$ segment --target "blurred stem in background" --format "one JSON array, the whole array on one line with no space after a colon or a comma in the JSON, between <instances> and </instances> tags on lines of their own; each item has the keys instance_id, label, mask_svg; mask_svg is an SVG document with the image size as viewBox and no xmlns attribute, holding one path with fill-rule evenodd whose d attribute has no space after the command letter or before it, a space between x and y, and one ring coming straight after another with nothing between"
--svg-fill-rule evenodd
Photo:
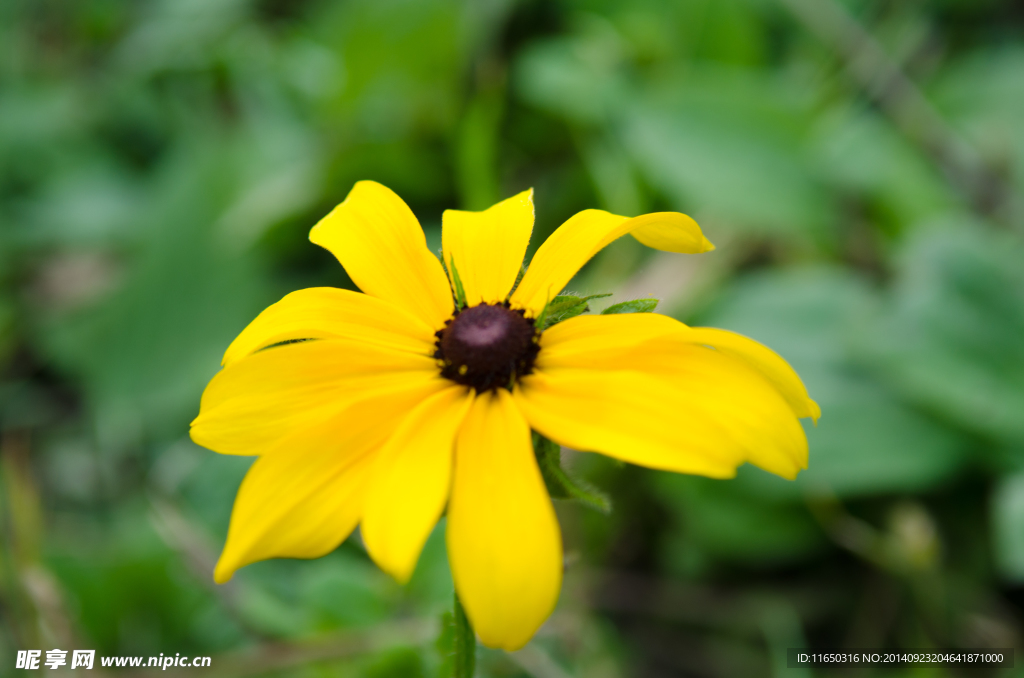
<instances>
[{"instance_id":1,"label":"blurred stem in background","mask_svg":"<svg viewBox=\"0 0 1024 678\"><path fill-rule=\"evenodd\" d=\"M29 436L25 431L5 432L0 441L1 466L4 493L2 498L3 522L3 604L8 613L5 617L15 637L24 647L35 647L41 642L39 614L23 583L23 573L34 564L38 562L43 525L37 492L28 463Z\"/></svg>"},{"instance_id":2,"label":"blurred stem in background","mask_svg":"<svg viewBox=\"0 0 1024 678\"><path fill-rule=\"evenodd\" d=\"M51 645L69 647L75 644L76 636L65 610L62 592L58 583L44 564L42 550L45 529L39 494L30 463L31 439L29 432L24 430L9 430L0 435L0 470L3 480L3 495L0 499L0 517L4 530L2 573L3 584L1 601L6 612L5 617L20 648L35 648Z\"/></svg>"},{"instance_id":3,"label":"blurred stem in background","mask_svg":"<svg viewBox=\"0 0 1024 678\"><path fill-rule=\"evenodd\" d=\"M942 546L933 518L924 507L917 503L904 501L896 504L890 509L888 530L882 532L846 511L837 497L819 489L815 494L808 497L808 507L827 533L841 546L886 573L895 576L908 588L922 624L921 628L912 630L913 637L907 638L908 644L919 643L923 647L943 648L953 646L950 624L951 612L941 564ZM880 629L869 629L869 634L874 635Z\"/></svg>"}]
</instances>

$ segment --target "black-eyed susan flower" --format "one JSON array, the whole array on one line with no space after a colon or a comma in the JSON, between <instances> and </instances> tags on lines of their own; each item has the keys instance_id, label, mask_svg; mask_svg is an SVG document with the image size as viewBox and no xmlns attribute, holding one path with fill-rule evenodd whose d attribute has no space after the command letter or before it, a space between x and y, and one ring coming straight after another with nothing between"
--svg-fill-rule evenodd
<instances>
[{"instance_id":1,"label":"black-eyed susan flower","mask_svg":"<svg viewBox=\"0 0 1024 678\"><path fill-rule=\"evenodd\" d=\"M416 216L396 194L378 183L359 182L345 200L311 230L310 241L331 250L363 293L326 287L295 291L264 311L227 347L222 369L207 386L190 434L197 443L224 454L258 455L239 489L215 580L225 582L243 565L273 557L316 558L336 548L359 524L366 549L377 564L402 582L410 577L429 532L447 509L447 548L457 593L483 644L509 649L522 647L551 612L559 595L563 566L560 530L531 442L531 429L559 444L658 469L727 479L746 461L789 479L806 466L807 444L798 417L818 417L818 410L790 365L766 347L729 331L689 327L662 314L580 315L546 328L548 304L594 254L627 232L648 246L673 252L698 253L714 249L693 220L680 213L658 213L629 218L591 209L569 218L539 249L519 280L535 216L529 190L481 212L445 211L443 218L443 264L429 251Z\"/></svg>"}]
</instances>

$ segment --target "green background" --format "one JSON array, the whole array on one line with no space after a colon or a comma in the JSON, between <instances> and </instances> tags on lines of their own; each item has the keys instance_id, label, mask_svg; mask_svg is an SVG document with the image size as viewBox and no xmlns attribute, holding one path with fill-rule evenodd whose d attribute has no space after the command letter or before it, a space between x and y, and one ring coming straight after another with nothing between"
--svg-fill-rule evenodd
<instances>
[{"instance_id":1,"label":"green background","mask_svg":"<svg viewBox=\"0 0 1024 678\"><path fill-rule=\"evenodd\" d=\"M666 312L689 323L734 329L773 347L799 371L824 416L809 430L811 468L791 484L746 466L733 481L715 481L620 466L593 454L568 455L571 470L607 492L615 506L610 516L558 501L569 563L559 608L534 641L520 654L481 651L477 675L491 677L997 675L994 671L915 669L847 673L785 668L786 647L1021 647L1024 557L1024 14L1018 0L589 0L144 0L0 0L0 401L3 550L0 566L0 674L12 674L16 649L97 649L100 654L211 654L213 668L180 674L405 677L442 675L446 659L434 642L452 591L440 527L429 543L411 584L401 588L374 567L354 538L320 561L271 561L244 568L228 586L213 586L211 574L247 458L218 456L189 442L187 426L227 344L261 309L295 288L352 285L331 255L307 242L308 230L361 179L379 180L407 199L436 249L444 208L479 209L532 185L538 214L531 249L575 211L596 206L623 214L679 209L695 217L719 249L697 257L651 252L627 237L606 249L570 285L579 293L615 292L607 303L654 295Z\"/></svg>"}]
</instances>

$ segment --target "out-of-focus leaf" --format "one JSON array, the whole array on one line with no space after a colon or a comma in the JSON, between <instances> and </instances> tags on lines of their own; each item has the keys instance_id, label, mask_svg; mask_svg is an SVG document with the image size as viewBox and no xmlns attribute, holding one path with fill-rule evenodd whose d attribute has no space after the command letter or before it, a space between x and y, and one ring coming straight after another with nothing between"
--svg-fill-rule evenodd
<instances>
[{"instance_id":1,"label":"out-of-focus leaf","mask_svg":"<svg viewBox=\"0 0 1024 678\"><path fill-rule=\"evenodd\" d=\"M702 573L719 562L784 563L803 557L824 545L821 532L805 509L788 502L778 503L750 493L740 484L669 473L657 473L654 486L658 497L671 512L677 528L670 532L661 555L664 564L670 571L682 575Z\"/></svg>"},{"instance_id":2,"label":"out-of-focus leaf","mask_svg":"<svg viewBox=\"0 0 1024 678\"><path fill-rule=\"evenodd\" d=\"M403 591L413 603L426 614L433 614L450 606L453 583L448 563L445 539L445 518L442 518L428 539L421 553L412 577Z\"/></svg>"},{"instance_id":3,"label":"out-of-focus leaf","mask_svg":"<svg viewBox=\"0 0 1024 678\"><path fill-rule=\"evenodd\" d=\"M59 579L75 615L75 620L101 652L112 654L158 654L166 651L166 644L172 643L178 652L204 653L228 647L242 640L242 630L212 598L207 588L187 573L181 560L157 536L148 522L146 506L125 503L110 517L103 530L64 532L62 540L52 542L48 562Z\"/></svg>"},{"instance_id":4,"label":"out-of-focus leaf","mask_svg":"<svg viewBox=\"0 0 1024 678\"><path fill-rule=\"evenodd\" d=\"M383 621L391 614L398 598L399 586L365 557L361 557L343 548L334 553L303 568L301 574L301 597L302 607L311 610L320 620L321 629L336 626L363 626Z\"/></svg>"},{"instance_id":5,"label":"out-of-focus leaf","mask_svg":"<svg viewBox=\"0 0 1024 678\"><path fill-rule=\"evenodd\" d=\"M871 112L852 107L844 107L822 116L812 135L812 148L822 175L844 190L869 197L877 204L879 214L888 230L895 232L909 229L924 220L955 210L962 209L939 170L920 149L916 148L884 119Z\"/></svg>"},{"instance_id":6,"label":"out-of-focus leaf","mask_svg":"<svg viewBox=\"0 0 1024 678\"><path fill-rule=\"evenodd\" d=\"M519 56L513 76L516 89L529 101L548 110L556 112L577 122L595 123L604 121L616 113L622 101L628 98L629 86L621 70L623 55L622 37L604 22L586 22L579 34L571 38L546 41L530 47Z\"/></svg>"},{"instance_id":7,"label":"out-of-focus leaf","mask_svg":"<svg viewBox=\"0 0 1024 678\"><path fill-rule=\"evenodd\" d=\"M995 167L1013 168L1007 173L1018 191L1024 189L1024 132L1019 122L1024 114L1024 83L1020 77L1024 63L1024 45L1019 44L973 51L951 65L933 88L933 97L945 115L954 121L958 130L964 130L970 140Z\"/></svg>"},{"instance_id":8,"label":"out-of-focus leaf","mask_svg":"<svg viewBox=\"0 0 1024 678\"><path fill-rule=\"evenodd\" d=\"M395 140L420 129L448 129L459 111L458 88L461 83L459 71L480 26L461 22L456 4L441 0L408 3L403 0L360 0L349 3L327 3L319 12L313 33L321 44L334 51L346 74L345 87L325 105L325 112L351 120L361 132L376 141Z\"/></svg>"},{"instance_id":9,"label":"out-of-focus leaf","mask_svg":"<svg viewBox=\"0 0 1024 678\"><path fill-rule=\"evenodd\" d=\"M641 98L630 106L624 120L625 145L646 179L681 206L695 205L735 224L738 229L765 233L822 237L826 233L834 209L805 157L799 127L807 115L797 107L781 105L773 109L768 104L778 99L783 92L750 75L711 70L694 75L684 88Z\"/></svg>"},{"instance_id":10,"label":"out-of-focus leaf","mask_svg":"<svg viewBox=\"0 0 1024 678\"><path fill-rule=\"evenodd\" d=\"M122 445L146 431L168 426L179 427L193 412L204 383L216 372L221 354L230 339L246 325L267 302L272 301L256 262L222 246L209 229L234 187L220 176L224 168L220 157L197 153L183 156L165 172L161 195L151 205L141 250L120 290L101 305L48 323L39 343L56 363L79 377L101 420L101 433L111 436L103 444Z\"/></svg>"},{"instance_id":11,"label":"out-of-focus leaf","mask_svg":"<svg viewBox=\"0 0 1024 678\"><path fill-rule=\"evenodd\" d=\"M768 345L792 364L823 411L817 427L806 426L810 449L809 467L794 484L759 472L745 473L740 481L796 497L803 487L813 492L817 487L846 496L926 489L950 477L963 464L965 448L962 437L908 407L855 364L852 338L868 323L875 300L865 284L851 275L837 270L806 270L787 273L763 274L739 281L700 323L734 330Z\"/></svg>"},{"instance_id":12,"label":"out-of-focus leaf","mask_svg":"<svg viewBox=\"0 0 1024 678\"><path fill-rule=\"evenodd\" d=\"M361 674L367 678L426 678L427 674L422 657L417 651L411 648L400 648L386 652L380 657L375 659Z\"/></svg>"},{"instance_id":13,"label":"out-of-focus leaf","mask_svg":"<svg viewBox=\"0 0 1024 678\"><path fill-rule=\"evenodd\" d=\"M131 231L137 227L142 194L139 188L129 177L102 165L82 167L56 176L47 187L47 191L28 211L26 218L31 233L25 233L25 239L35 245L47 245L66 248L73 247L78 248L136 240L141 234Z\"/></svg>"},{"instance_id":14,"label":"out-of-focus leaf","mask_svg":"<svg viewBox=\"0 0 1024 678\"><path fill-rule=\"evenodd\" d=\"M187 503L190 515L194 516L209 533L222 540L226 534L236 491L254 458L215 454L194 444L190 439L182 439L161 454L150 472L150 482L163 491L182 498Z\"/></svg>"},{"instance_id":15,"label":"out-of-focus leaf","mask_svg":"<svg viewBox=\"0 0 1024 678\"><path fill-rule=\"evenodd\" d=\"M624 149L647 180L682 206L697 205L735 223L739 228L788 235L817 235L826 233L835 210L804 153L810 98L788 85L750 72L719 66L689 67L686 78L677 81L629 82L623 73L621 35L599 22L573 38L547 42L523 54L518 65L516 82L523 95L537 105L585 125L601 122L612 125L624 143Z\"/></svg>"},{"instance_id":16,"label":"out-of-focus leaf","mask_svg":"<svg viewBox=\"0 0 1024 678\"><path fill-rule=\"evenodd\" d=\"M995 489L991 503L991 516L993 532L993 546L996 564L1003 577L1010 581L1017 583L1024 581L1024 475L1019 473L1001 479Z\"/></svg>"},{"instance_id":17,"label":"out-of-focus leaf","mask_svg":"<svg viewBox=\"0 0 1024 678\"><path fill-rule=\"evenodd\" d=\"M909 399L968 429L1013 441L1024 441L1024 265L1024 244L1017 236L991 232L966 224L922 230L908 240L899 260L899 276L878 320L865 335L865 351L884 379Z\"/></svg>"},{"instance_id":18,"label":"out-of-focus leaf","mask_svg":"<svg viewBox=\"0 0 1024 678\"><path fill-rule=\"evenodd\" d=\"M302 605L298 606L274 594L266 588L258 586L247 586L239 599L237 612L247 625L264 635L281 638L298 637L313 631L317 626L313 621L314 614L310 607Z\"/></svg>"},{"instance_id":19,"label":"out-of-focus leaf","mask_svg":"<svg viewBox=\"0 0 1024 678\"><path fill-rule=\"evenodd\" d=\"M15 314L13 304L4 296L0 294L0 365L4 364L14 341L15 337Z\"/></svg>"},{"instance_id":20,"label":"out-of-focus leaf","mask_svg":"<svg viewBox=\"0 0 1024 678\"><path fill-rule=\"evenodd\" d=\"M600 314L646 313L652 313L659 303L659 299L637 299L614 304L604 309Z\"/></svg>"},{"instance_id":21,"label":"out-of-focus leaf","mask_svg":"<svg viewBox=\"0 0 1024 678\"><path fill-rule=\"evenodd\" d=\"M460 124L458 144L456 150L458 184L463 209L471 210L483 210L498 202L502 197L499 182L497 153L499 149L500 126L504 110L504 90L500 83L488 82L482 85L483 89L471 100Z\"/></svg>"},{"instance_id":22,"label":"out-of-focus leaf","mask_svg":"<svg viewBox=\"0 0 1024 678\"><path fill-rule=\"evenodd\" d=\"M144 73L161 70L200 68L212 62L216 51L224 45L225 38L244 18L246 3L242 0L184 0L179 2L165 1L152 3L146 7L145 16L119 46L118 61L125 70Z\"/></svg>"}]
</instances>

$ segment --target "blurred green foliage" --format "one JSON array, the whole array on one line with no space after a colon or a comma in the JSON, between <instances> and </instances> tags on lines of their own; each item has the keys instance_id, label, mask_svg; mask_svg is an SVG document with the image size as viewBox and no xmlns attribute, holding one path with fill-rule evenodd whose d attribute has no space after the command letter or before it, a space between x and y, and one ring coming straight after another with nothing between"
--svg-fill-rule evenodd
<instances>
[{"instance_id":1,"label":"blurred green foliage","mask_svg":"<svg viewBox=\"0 0 1024 678\"><path fill-rule=\"evenodd\" d=\"M605 490L615 506L610 516L558 501L568 554L565 590L552 623L520 654L481 653L480 676L807 676L784 667L786 647L1020 647L1024 602L1024 18L1015 0L522 0L6 0L0 4L0 405L3 539L0 566L0 673L10 672L17 648L96 648L100 654L211 654L210 676L435 676L451 663L436 640L452 596L441 525L431 539L410 585L401 588L370 564L356 537L318 562L274 561L247 567L228 586L213 586L211 572L248 459L213 455L188 441L187 426L227 344L259 310L294 288L352 284L330 255L307 243L307 230L361 179L381 180L409 201L437 249L443 208L477 209L533 185L538 220L532 248L572 213L593 206L628 214L673 208L695 216L718 250L694 257L653 253L628 240L610 245L569 286L580 295L614 291L615 297L588 302L594 313L622 300L660 298L659 310L693 323L734 329L770 345L796 366L824 414L809 430L811 467L793 484L746 467L733 482L669 475L566 452L571 472ZM960 675L964 672L863 673L857 675Z\"/></svg>"}]
</instances>

